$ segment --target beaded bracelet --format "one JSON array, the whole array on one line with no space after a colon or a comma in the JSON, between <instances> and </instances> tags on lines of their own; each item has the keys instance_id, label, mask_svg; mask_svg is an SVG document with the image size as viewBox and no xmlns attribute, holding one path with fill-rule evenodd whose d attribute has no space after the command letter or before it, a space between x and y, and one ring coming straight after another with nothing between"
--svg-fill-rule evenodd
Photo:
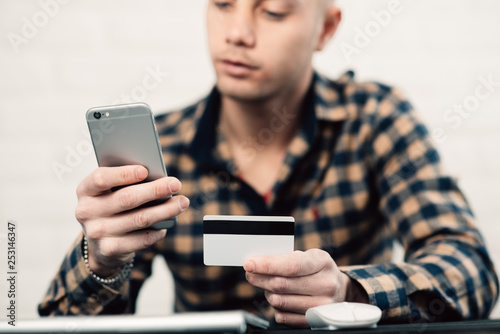
<instances>
[{"instance_id":1,"label":"beaded bracelet","mask_svg":"<svg viewBox=\"0 0 500 334\"><path fill-rule=\"evenodd\" d=\"M130 273L133 266L135 254L131 261L126 263L122 266L122 270L116 275L110 278L106 279L101 277L97 275L91 270L89 266L88 255L88 246L87 239L83 235L83 255L86 266L91 276L97 281L104 284L111 285L122 281L128 278Z\"/></svg>"}]
</instances>

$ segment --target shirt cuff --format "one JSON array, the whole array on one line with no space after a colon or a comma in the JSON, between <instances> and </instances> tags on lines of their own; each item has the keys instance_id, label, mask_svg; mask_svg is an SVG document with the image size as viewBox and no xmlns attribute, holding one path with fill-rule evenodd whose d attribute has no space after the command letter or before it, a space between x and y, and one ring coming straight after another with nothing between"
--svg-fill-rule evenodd
<instances>
[{"instance_id":1,"label":"shirt cuff","mask_svg":"<svg viewBox=\"0 0 500 334\"><path fill-rule=\"evenodd\" d=\"M65 265L67 269L64 278L67 287L69 311L73 314L97 314L102 312L105 307L119 296L124 297L128 295L129 283L128 279L115 286L109 286L96 281L91 275L84 261L82 249L83 235L82 232L75 242L71 252L66 258Z\"/></svg>"},{"instance_id":2,"label":"shirt cuff","mask_svg":"<svg viewBox=\"0 0 500 334\"><path fill-rule=\"evenodd\" d=\"M340 270L357 282L366 292L368 296L370 304L378 306L382 311L382 319L392 319L406 317L410 316L412 312L409 300L402 280L389 271L392 271L384 265L362 265L360 266L349 266L339 267ZM393 264L387 264L387 266L396 266Z\"/></svg>"}]
</instances>

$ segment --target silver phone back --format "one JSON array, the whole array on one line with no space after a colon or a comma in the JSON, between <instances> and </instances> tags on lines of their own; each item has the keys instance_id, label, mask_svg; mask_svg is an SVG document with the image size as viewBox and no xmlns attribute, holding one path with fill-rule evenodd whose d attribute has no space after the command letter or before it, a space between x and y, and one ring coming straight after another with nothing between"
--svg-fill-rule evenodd
<instances>
[{"instance_id":1,"label":"silver phone back","mask_svg":"<svg viewBox=\"0 0 500 334\"><path fill-rule=\"evenodd\" d=\"M114 167L128 165L142 165L148 169L148 176L144 182L152 181L167 176L158 136L150 107L142 102L132 104L98 107L89 109L86 114L87 121L98 163L102 167ZM175 219L154 224L153 228L171 228L175 223Z\"/></svg>"}]
</instances>

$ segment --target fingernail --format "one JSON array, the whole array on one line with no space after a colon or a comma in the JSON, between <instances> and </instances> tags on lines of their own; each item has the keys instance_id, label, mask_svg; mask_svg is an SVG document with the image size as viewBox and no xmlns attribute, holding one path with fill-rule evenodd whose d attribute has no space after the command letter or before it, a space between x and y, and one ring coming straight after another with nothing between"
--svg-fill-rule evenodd
<instances>
[{"instance_id":1,"label":"fingernail","mask_svg":"<svg viewBox=\"0 0 500 334\"><path fill-rule=\"evenodd\" d=\"M172 194L174 194L178 192L180 190L181 186L180 182L177 180L173 180L168 183L168 186Z\"/></svg>"},{"instance_id":2,"label":"fingernail","mask_svg":"<svg viewBox=\"0 0 500 334\"><path fill-rule=\"evenodd\" d=\"M255 263L252 261L246 261L243 266L245 271L251 273L253 273L255 269Z\"/></svg>"},{"instance_id":3,"label":"fingernail","mask_svg":"<svg viewBox=\"0 0 500 334\"><path fill-rule=\"evenodd\" d=\"M179 201L179 205L182 211L183 211L188 207L190 203L189 199L183 196L181 197L180 197Z\"/></svg>"},{"instance_id":4,"label":"fingernail","mask_svg":"<svg viewBox=\"0 0 500 334\"><path fill-rule=\"evenodd\" d=\"M136 170L136 178L137 176L138 180L142 180L146 178L148 174L148 170L146 168L142 167L138 167Z\"/></svg>"}]
</instances>

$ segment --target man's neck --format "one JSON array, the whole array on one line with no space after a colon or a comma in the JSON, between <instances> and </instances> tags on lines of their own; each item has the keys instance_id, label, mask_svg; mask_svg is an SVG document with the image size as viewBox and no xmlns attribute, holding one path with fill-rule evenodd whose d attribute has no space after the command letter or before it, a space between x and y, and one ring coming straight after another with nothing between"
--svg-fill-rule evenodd
<instances>
[{"instance_id":1,"label":"man's neck","mask_svg":"<svg viewBox=\"0 0 500 334\"><path fill-rule=\"evenodd\" d=\"M220 120L222 128L232 147L237 149L252 138L252 140L265 141L266 148L273 149L281 149L286 148L295 134L299 126L304 105L304 101L312 79L312 69L297 85L267 100L256 102L252 102L237 100L227 96L221 95L221 116Z\"/></svg>"}]
</instances>

